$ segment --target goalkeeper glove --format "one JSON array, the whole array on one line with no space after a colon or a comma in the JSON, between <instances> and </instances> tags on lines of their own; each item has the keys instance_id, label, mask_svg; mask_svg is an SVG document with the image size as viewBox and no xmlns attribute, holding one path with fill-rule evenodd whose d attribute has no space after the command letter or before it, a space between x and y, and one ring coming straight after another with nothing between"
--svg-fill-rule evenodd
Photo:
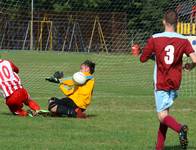
<instances>
[{"instance_id":1,"label":"goalkeeper glove","mask_svg":"<svg viewBox=\"0 0 196 150\"><path fill-rule=\"evenodd\" d=\"M60 83L59 79L58 79L54 77L49 77L44 79L50 82L56 83Z\"/></svg>"},{"instance_id":2,"label":"goalkeeper glove","mask_svg":"<svg viewBox=\"0 0 196 150\"><path fill-rule=\"evenodd\" d=\"M63 78L64 75L63 72L57 71L52 75L54 76L46 78L44 79L50 82L56 83L60 83L59 79Z\"/></svg>"},{"instance_id":3,"label":"goalkeeper glove","mask_svg":"<svg viewBox=\"0 0 196 150\"><path fill-rule=\"evenodd\" d=\"M59 79L63 78L64 75L63 72L57 71L53 74L53 77Z\"/></svg>"}]
</instances>

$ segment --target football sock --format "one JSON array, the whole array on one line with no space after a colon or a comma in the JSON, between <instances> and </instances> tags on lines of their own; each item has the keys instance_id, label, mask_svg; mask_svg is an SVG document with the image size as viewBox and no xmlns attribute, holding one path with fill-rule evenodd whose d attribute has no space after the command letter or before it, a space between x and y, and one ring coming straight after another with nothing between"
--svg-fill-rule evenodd
<instances>
[{"instance_id":1,"label":"football sock","mask_svg":"<svg viewBox=\"0 0 196 150\"><path fill-rule=\"evenodd\" d=\"M164 148L164 144L166 137L167 129L168 129L167 125L166 125L162 123L161 122L158 130L157 140L156 149L157 150L163 150Z\"/></svg>"},{"instance_id":2,"label":"football sock","mask_svg":"<svg viewBox=\"0 0 196 150\"><path fill-rule=\"evenodd\" d=\"M25 110L21 109L19 109L13 113L16 115L20 116L24 117L22 116L27 116L28 114Z\"/></svg>"},{"instance_id":3,"label":"football sock","mask_svg":"<svg viewBox=\"0 0 196 150\"><path fill-rule=\"evenodd\" d=\"M40 110L40 106L34 101L32 100L28 100L25 104L31 108L31 109L37 111L35 110Z\"/></svg>"},{"instance_id":4,"label":"football sock","mask_svg":"<svg viewBox=\"0 0 196 150\"><path fill-rule=\"evenodd\" d=\"M167 126L178 133L179 133L181 128L181 124L180 124L171 116L170 115L166 116L163 120L163 124L167 125Z\"/></svg>"}]
</instances>

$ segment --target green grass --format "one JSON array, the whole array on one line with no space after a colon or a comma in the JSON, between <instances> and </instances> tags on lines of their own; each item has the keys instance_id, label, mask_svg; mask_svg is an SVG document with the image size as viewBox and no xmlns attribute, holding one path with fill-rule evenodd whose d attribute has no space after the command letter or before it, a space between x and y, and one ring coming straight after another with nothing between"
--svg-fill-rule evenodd
<instances>
[{"instance_id":1,"label":"green grass","mask_svg":"<svg viewBox=\"0 0 196 150\"><path fill-rule=\"evenodd\" d=\"M10 114L5 104L1 101L0 110L0 149L17 150L25 149L32 150L50 150L55 149L78 150L153 150L155 145L158 122L156 116L154 104L152 81L153 63L151 62L144 64L139 63L138 58L127 55L84 54L72 53L41 52L23 51L5 51L1 53L3 58L12 59L16 65L20 67L20 75L24 85L28 90L32 98L39 102L42 108L46 108L47 104L47 99L53 96L63 96L59 91L56 85L46 82L44 78L51 75L54 71L61 70L67 75L70 76L79 69L80 63L86 59L92 59L97 63L96 74L96 83L92 102L87 111L88 116L87 120L64 118L53 118L47 117L23 118L14 116ZM194 118L196 114L195 109L196 105L195 96L189 97L181 97L177 100L171 112L178 120L189 125L190 129L189 137L190 139L190 146L189 150L195 150L196 146L195 142L196 136L196 123ZM173 131L169 130L166 143L166 150L179 150L178 143L178 137ZM188 89L188 85L183 80L183 88ZM191 92L183 89L179 93ZM186 78L189 76L185 74Z\"/></svg>"}]
</instances>

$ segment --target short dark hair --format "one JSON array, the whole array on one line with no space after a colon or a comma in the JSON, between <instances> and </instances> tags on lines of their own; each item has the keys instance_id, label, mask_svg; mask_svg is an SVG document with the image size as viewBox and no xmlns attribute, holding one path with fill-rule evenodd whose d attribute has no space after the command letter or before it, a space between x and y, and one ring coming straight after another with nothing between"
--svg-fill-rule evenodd
<instances>
[{"instance_id":1,"label":"short dark hair","mask_svg":"<svg viewBox=\"0 0 196 150\"><path fill-rule=\"evenodd\" d=\"M165 22L170 24L171 25L177 26L175 25L177 25L178 15L176 11L174 10L167 10L165 13L164 18L162 18L166 21Z\"/></svg>"},{"instance_id":2,"label":"short dark hair","mask_svg":"<svg viewBox=\"0 0 196 150\"><path fill-rule=\"evenodd\" d=\"M95 70L95 63L89 60L85 60L81 65L85 65L89 67L90 69L90 73L93 74Z\"/></svg>"}]
</instances>

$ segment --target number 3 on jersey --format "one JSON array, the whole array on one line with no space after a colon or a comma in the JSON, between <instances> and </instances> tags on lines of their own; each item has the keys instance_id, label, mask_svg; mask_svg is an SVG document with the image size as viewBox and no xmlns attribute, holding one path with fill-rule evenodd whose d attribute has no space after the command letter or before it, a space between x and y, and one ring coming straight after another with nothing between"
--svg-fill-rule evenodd
<instances>
[{"instance_id":1,"label":"number 3 on jersey","mask_svg":"<svg viewBox=\"0 0 196 150\"><path fill-rule=\"evenodd\" d=\"M173 45L167 45L164 50L166 51L166 54L164 58L165 63L169 65L173 63L174 59L174 51L175 49Z\"/></svg>"}]
</instances>

